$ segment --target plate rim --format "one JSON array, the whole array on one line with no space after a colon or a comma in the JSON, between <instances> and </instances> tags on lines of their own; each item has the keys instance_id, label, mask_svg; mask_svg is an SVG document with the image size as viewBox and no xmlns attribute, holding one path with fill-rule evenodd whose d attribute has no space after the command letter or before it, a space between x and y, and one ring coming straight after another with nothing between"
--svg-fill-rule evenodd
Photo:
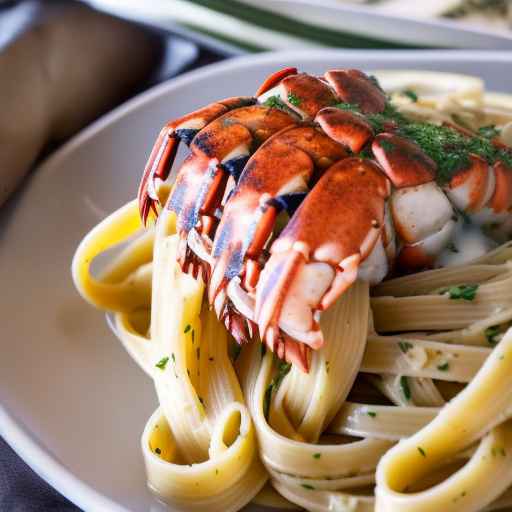
<instances>
[{"instance_id":1,"label":"plate rim","mask_svg":"<svg viewBox=\"0 0 512 512\"><path fill-rule=\"evenodd\" d=\"M399 67L401 62L432 60L439 62L446 62L456 58L460 61L485 62L490 61L512 63L512 54L508 51L470 50L449 50L440 52L439 50L369 50L314 49L277 52L265 52L251 56L244 55L208 65L185 73L155 86L137 95L96 120L78 133L40 163L21 188L19 196L23 195L32 179L44 179L60 161L82 144L101 133L106 128L145 104L188 83L236 68L245 68L260 64L267 64L286 59L291 60L310 61L349 57L394 59ZM0 401L0 436L35 473L70 501L83 510L108 510L114 512L133 512L99 492L73 474L43 443L38 441L37 436ZM5 205L0 215L11 215L11 209Z\"/></svg>"}]
</instances>

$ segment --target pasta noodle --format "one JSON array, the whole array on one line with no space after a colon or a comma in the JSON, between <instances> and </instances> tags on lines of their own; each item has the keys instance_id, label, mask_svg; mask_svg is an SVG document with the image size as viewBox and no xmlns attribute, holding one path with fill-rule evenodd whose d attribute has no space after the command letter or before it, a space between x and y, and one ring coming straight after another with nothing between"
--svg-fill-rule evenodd
<instances>
[{"instance_id":1,"label":"pasta noodle","mask_svg":"<svg viewBox=\"0 0 512 512\"><path fill-rule=\"evenodd\" d=\"M147 422L140 440L150 489L163 501L178 510L238 511L251 501L283 509L303 508L320 512L398 512L499 510L512 506L512 273L512 243L506 242L486 255L462 264L385 281L371 290L366 282L358 281L320 318L326 344L313 354L309 374L282 364L258 343L248 344L237 355L234 342L205 303L205 283L182 272L176 261L178 239L173 214L163 211L154 227L142 232L136 201L131 201L95 227L82 241L73 259L72 272L77 289L90 304L109 312L109 322L131 356L154 383L160 405ZM450 88L436 82L440 74L382 73L383 84L398 92L407 84L424 80L425 100L402 108L414 117L443 120L457 112L476 126L498 117L501 95L486 95L479 79L450 77ZM125 246L98 275L92 272L94 259L124 242ZM466 283L476 286L474 301L453 300L448 288ZM499 119L502 124L512 121L512 114L505 110ZM170 190L163 188L158 192L165 196Z\"/></svg>"}]
</instances>

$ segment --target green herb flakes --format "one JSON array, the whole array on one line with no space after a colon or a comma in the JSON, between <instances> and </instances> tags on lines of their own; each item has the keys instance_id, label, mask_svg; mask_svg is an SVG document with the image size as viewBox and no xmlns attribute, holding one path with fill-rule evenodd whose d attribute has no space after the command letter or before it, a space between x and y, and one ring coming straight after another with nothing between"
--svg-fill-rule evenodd
<instances>
[{"instance_id":1,"label":"green herb flakes","mask_svg":"<svg viewBox=\"0 0 512 512\"><path fill-rule=\"evenodd\" d=\"M444 363L439 365L438 364L437 369L440 371L448 371L449 369L449 363L447 362Z\"/></svg>"},{"instance_id":2,"label":"green herb flakes","mask_svg":"<svg viewBox=\"0 0 512 512\"><path fill-rule=\"evenodd\" d=\"M367 415L373 418L375 418L377 415L377 413L373 411L367 411Z\"/></svg>"},{"instance_id":3,"label":"green herb flakes","mask_svg":"<svg viewBox=\"0 0 512 512\"><path fill-rule=\"evenodd\" d=\"M499 341L495 338L499 335L499 326L495 325L497 326L491 326L485 329L484 334L489 344L494 347L498 342Z\"/></svg>"},{"instance_id":4,"label":"green herb flakes","mask_svg":"<svg viewBox=\"0 0 512 512\"><path fill-rule=\"evenodd\" d=\"M407 97L413 102L417 102L418 100L418 95L413 91L409 89L402 91L402 94Z\"/></svg>"},{"instance_id":5,"label":"green herb flakes","mask_svg":"<svg viewBox=\"0 0 512 512\"><path fill-rule=\"evenodd\" d=\"M189 324L187 324L183 331L185 334L189 332L191 328L191 325Z\"/></svg>"},{"instance_id":6,"label":"green herb flakes","mask_svg":"<svg viewBox=\"0 0 512 512\"><path fill-rule=\"evenodd\" d=\"M321 453L316 453L311 456L315 459L320 459L321 457Z\"/></svg>"},{"instance_id":7,"label":"green herb flakes","mask_svg":"<svg viewBox=\"0 0 512 512\"><path fill-rule=\"evenodd\" d=\"M382 112L364 115L376 134L392 129L398 135L404 137L417 144L437 165L436 180L440 185L447 185L456 174L470 165L470 155L473 154L481 157L491 165L500 160L508 166L512 166L512 151L508 148L495 146L492 140L500 133L493 125L480 128L475 136L469 136L449 126L439 125L433 123L413 121L408 119L402 114L388 101ZM358 104L342 103L335 103L333 107L363 115ZM413 101L418 99L415 92L408 90L401 92Z\"/></svg>"},{"instance_id":8,"label":"green herb flakes","mask_svg":"<svg viewBox=\"0 0 512 512\"><path fill-rule=\"evenodd\" d=\"M291 364L281 362L279 365L278 370L274 378L265 391L263 408L265 417L268 420L270 410L270 406L272 397L272 393L277 392L278 389L282 381L287 374L291 368Z\"/></svg>"},{"instance_id":9,"label":"green herb flakes","mask_svg":"<svg viewBox=\"0 0 512 512\"><path fill-rule=\"evenodd\" d=\"M401 376L400 379L400 386L404 397L408 402L411 398L411 393L407 377L405 376Z\"/></svg>"},{"instance_id":10,"label":"green herb flakes","mask_svg":"<svg viewBox=\"0 0 512 512\"><path fill-rule=\"evenodd\" d=\"M475 299L476 295L479 285L469 285L465 285L453 286L440 292L442 294L448 293L451 300L462 300L471 301Z\"/></svg>"},{"instance_id":11,"label":"green herb flakes","mask_svg":"<svg viewBox=\"0 0 512 512\"><path fill-rule=\"evenodd\" d=\"M484 126L479 128L478 130L478 134L483 137L489 139L494 139L494 138L499 136L501 132L497 129L495 125L487 125L489 126Z\"/></svg>"},{"instance_id":12,"label":"green herb flakes","mask_svg":"<svg viewBox=\"0 0 512 512\"><path fill-rule=\"evenodd\" d=\"M397 343L400 349L403 353L407 353L409 349L413 348L413 344L409 342L405 341L401 341Z\"/></svg>"},{"instance_id":13,"label":"green herb flakes","mask_svg":"<svg viewBox=\"0 0 512 512\"><path fill-rule=\"evenodd\" d=\"M334 107L339 109L342 110L353 112L360 113L360 109L359 105L349 103L341 102L333 105Z\"/></svg>"},{"instance_id":14,"label":"green herb flakes","mask_svg":"<svg viewBox=\"0 0 512 512\"><path fill-rule=\"evenodd\" d=\"M298 107L301 103L301 99L299 97L294 94L290 92L289 94L288 92L288 99L289 103L293 105Z\"/></svg>"},{"instance_id":15,"label":"green herb flakes","mask_svg":"<svg viewBox=\"0 0 512 512\"><path fill-rule=\"evenodd\" d=\"M287 107L286 107L285 103L281 100L279 96L276 95L268 97L263 104L268 107L273 108L277 108L286 110Z\"/></svg>"},{"instance_id":16,"label":"green herb flakes","mask_svg":"<svg viewBox=\"0 0 512 512\"><path fill-rule=\"evenodd\" d=\"M156 367L163 371L163 369L164 371L169 360L169 357L163 357L159 362L155 364Z\"/></svg>"},{"instance_id":17,"label":"green herb flakes","mask_svg":"<svg viewBox=\"0 0 512 512\"><path fill-rule=\"evenodd\" d=\"M426 457L426 453L424 449L423 448L418 446L417 448L420 454L424 457Z\"/></svg>"},{"instance_id":18,"label":"green herb flakes","mask_svg":"<svg viewBox=\"0 0 512 512\"><path fill-rule=\"evenodd\" d=\"M311 490L315 490L315 487L309 484L302 483L301 485L304 489Z\"/></svg>"}]
</instances>

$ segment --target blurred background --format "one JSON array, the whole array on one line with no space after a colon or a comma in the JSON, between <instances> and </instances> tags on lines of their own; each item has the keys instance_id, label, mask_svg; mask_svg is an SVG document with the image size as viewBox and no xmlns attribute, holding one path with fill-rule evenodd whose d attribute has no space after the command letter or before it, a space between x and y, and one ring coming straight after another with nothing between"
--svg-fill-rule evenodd
<instances>
[{"instance_id":1,"label":"blurred background","mask_svg":"<svg viewBox=\"0 0 512 512\"><path fill-rule=\"evenodd\" d=\"M6 202L40 161L88 124L126 100L156 84L192 69L226 59L260 51L331 47L381 50L450 49L481 49L491 51L512 50L512 0L156 0L142 2L135 0L91 0L82 2L65 0L0 0L0 204ZM0 511L74 511L78 510L34 474L0 438Z\"/></svg>"},{"instance_id":2,"label":"blurred background","mask_svg":"<svg viewBox=\"0 0 512 512\"><path fill-rule=\"evenodd\" d=\"M131 0L92 0L91 3L99 8L170 29L176 24L189 30L246 51L255 51L328 46L354 48L395 48L418 47L484 48L494 49L511 47L510 29L512 18L512 10L510 0L263 0L158 0L150 2L135 2Z\"/></svg>"}]
</instances>

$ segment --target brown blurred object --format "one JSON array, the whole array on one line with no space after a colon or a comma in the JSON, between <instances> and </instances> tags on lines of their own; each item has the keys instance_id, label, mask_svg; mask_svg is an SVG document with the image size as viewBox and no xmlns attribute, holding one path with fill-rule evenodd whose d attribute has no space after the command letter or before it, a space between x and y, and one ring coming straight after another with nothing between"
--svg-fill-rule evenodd
<instances>
[{"instance_id":1,"label":"brown blurred object","mask_svg":"<svg viewBox=\"0 0 512 512\"><path fill-rule=\"evenodd\" d=\"M13 17L3 17L5 26L0 26L0 206L16 187L40 154L48 145L65 139L133 93L136 88L148 80L162 57L163 48L159 38L140 27L98 12L82 4L66 1L48 3L29 1L12 5ZM6 29L11 29L11 34L6 34Z\"/></svg>"}]
</instances>

